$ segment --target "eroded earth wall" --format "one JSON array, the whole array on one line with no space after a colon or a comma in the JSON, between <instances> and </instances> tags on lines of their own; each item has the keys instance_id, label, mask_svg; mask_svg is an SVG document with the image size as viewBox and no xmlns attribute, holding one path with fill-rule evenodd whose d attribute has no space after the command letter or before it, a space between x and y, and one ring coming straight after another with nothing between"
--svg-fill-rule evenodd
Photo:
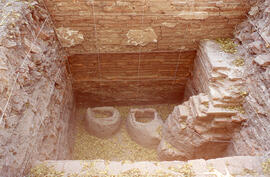
<instances>
[{"instance_id":1,"label":"eroded earth wall","mask_svg":"<svg viewBox=\"0 0 270 177\"><path fill-rule=\"evenodd\" d=\"M0 176L22 176L29 168L33 162L37 160L56 159L64 159L69 158L70 150L68 136L68 123L72 114L73 108L73 99L70 75L66 68L66 63L67 59L58 42L49 16L41 2L31 1L7 1L0 1L1 16L0 23Z\"/></svg>"},{"instance_id":2,"label":"eroded earth wall","mask_svg":"<svg viewBox=\"0 0 270 177\"><path fill-rule=\"evenodd\" d=\"M236 39L242 44L240 52L244 53L245 67L245 73L244 77L246 81L246 85L248 93L244 103L244 107L245 111L248 116L248 120L243 126L240 132L235 134L231 148L230 153L235 153L238 155L253 155L264 154L270 151L270 85L270 1L260 1L252 7L247 20L238 26L238 28L235 34Z\"/></svg>"}]
</instances>

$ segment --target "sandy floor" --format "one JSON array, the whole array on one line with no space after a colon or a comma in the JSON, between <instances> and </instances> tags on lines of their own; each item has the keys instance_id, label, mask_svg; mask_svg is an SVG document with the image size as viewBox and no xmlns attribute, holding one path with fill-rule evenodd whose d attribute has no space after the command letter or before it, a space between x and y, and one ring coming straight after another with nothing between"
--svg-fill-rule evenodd
<instances>
[{"instance_id":1,"label":"sandy floor","mask_svg":"<svg viewBox=\"0 0 270 177\"><path fill-rule=\"evenodd\" d=\"M83 119L87 108L78 108L77 113L77 117L74 147L73 158L75 160L90 160L95 159L114 160L118 161L119 160L144 161L154 161L158 160L156 152L156 149L151 149L145 148L132 141L129 136L126 130L125 123L126 118L130 109L133 108L155 108L164 121L172 111L175 105L169 104L165 104L161 105L155 105L133 106L122 106L116 107L119 111L122 118L122 122L120 131L112 137L108 139L101 139L90 135L85 129L84 123Z\"/></svg>"}]
</instances>

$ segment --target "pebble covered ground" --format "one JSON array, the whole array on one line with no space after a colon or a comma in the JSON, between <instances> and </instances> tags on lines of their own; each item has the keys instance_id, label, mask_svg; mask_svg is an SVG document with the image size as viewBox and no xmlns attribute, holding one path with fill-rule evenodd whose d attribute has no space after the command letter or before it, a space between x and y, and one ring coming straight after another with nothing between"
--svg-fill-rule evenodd
<instances>
[{"instance_id":1,"label":"pebble covered ground","mask_svg":"<svg viewBox=\"0 0 270 177\"><path fill-rule=\"evenodd\" d=\"M158 159L156 149L151 149L145 148L133 141L129 136L126 129L125 125L126 119L128 115L130 109L135 108L155 108L163 120L167 120L166 119L176 105L172 104L162 104L160 105L155 105L133 106L120 106L114 107L119 111L121 115L122 120L120 129L113 137L106 139L102 139L91 135L86 131L85 126L84 120L86 111L87 108L81 107L77 108L76 121L76 127L74 144L73 159L76 160L88 160L99 159L121 161L119 160L142 161L157 161Z\"/></svg>"}]
</instances>

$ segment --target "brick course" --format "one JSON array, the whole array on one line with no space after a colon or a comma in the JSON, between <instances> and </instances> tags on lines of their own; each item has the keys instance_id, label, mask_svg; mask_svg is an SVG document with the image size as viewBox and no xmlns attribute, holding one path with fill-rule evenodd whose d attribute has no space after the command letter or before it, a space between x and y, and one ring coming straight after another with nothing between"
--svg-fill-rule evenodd
<instances>
[{"instance_id":1,"label":"brick course","mask_svg":"<svg viewBox=\"0 0 270 177\"><path fill-rule=\"evenodd\" d=\"M167 102L171 102L171 99L180 101L179 94L184 92L184 86L189 75L189 71L194 58L199 41L206 38L213 39L220 37L231 37L235 26L245 19L245 15L251 5L248 0L238 1L240 0L198 0L194 1L180 0L141 0L137 1L107 0L96 1L82 0L44 0L50 12L56 28L63 27L78 31L83 34L84 39L80 44L66 48L70 55L71 71L73 75L73 81L74 90L78 93L84 93L84 98L86 93L98 97L95 99L111 102L115 101L119 102L130 102L126 98L134 98L144 100L143 102L150 102L156 99L160 102L164 99L164 92L166 92ZM156 36L156 41L151 40L141 46L136 44L141 42L129 41L127 34L132 30L143 31L147 29L153 30ZM178 60L179 51L183 56ZM111 96L104 97L105 92ZM143 36L143 40L148 36ZM158 81L148 81L153 79ZM178 88L178 92L173 90ZM114 96L108 93L114 93ZM144 89L145 93L141 93Z\"/></svg>"}]
</instances>

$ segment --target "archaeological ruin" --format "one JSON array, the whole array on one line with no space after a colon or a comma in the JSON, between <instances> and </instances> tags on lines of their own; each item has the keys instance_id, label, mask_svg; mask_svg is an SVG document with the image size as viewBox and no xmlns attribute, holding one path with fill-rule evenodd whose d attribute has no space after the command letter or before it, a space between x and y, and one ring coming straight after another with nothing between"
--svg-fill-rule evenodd
<instances>
[{"instance_id":1,"label":"archaeological ruin","mask_svg":"<svg viewBox=\"0 0 270 177\"><path fill-rule=\"evenodd\" d=\"M0 177L125 177L167 177L270 177L270 0L0 0Z\"/></svg>"}]
</instances>

